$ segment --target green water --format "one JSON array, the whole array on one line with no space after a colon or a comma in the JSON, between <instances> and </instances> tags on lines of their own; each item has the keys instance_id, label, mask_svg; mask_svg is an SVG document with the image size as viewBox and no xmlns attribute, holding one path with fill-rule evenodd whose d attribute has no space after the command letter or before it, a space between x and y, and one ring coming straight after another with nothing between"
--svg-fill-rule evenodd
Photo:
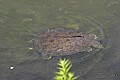
<instances>
[{"instance_id":1,"label":"green water","mask_svg":"<svg viewBox=\"0 0 120 80\"><path fill-rule=\"evenodd\" d=\"M42 57L37 53L35 51L28 49L31 47L29 41L35 37L37 33L41 30L46 30L48 29L64 27L71 28L83 31L83 32L87 32L96 34L99 38L100 39L102 39L102 44L106 47L102 50L96 50L92 52L89 54L86 53L82 55L76 56L75 55L71 56L65 56L68 58L72 61L73 65L72 71L73 71L78 75L80 76L79 79L83 80L96 80L96 78L92 78L95 76L89 76L90 73L88 73L93 67L98 64L103 60L109 57L106 56L113 54L114 52L115 56L110 58L108 62L115 59L119 64L119 59L120 55L118 54L120 46L117 43L119 42L119 38L116 36L120 34L119 29L120 31L119 25L120 27L119 21L120 23L120 0L66 0L0 0L0 80L52 80L52 77L54 77L54 72L56 71L57 63L60 57L53 57L52 59L48 61L44 61ZM109 79L108 78L106 79L106 77L111 77L110 75L115 74L111 72L109 75L104 76L102 75L103 79L108 80L113 80L113 77ZM13 65L14 69L10 70L10 69ZM88 79L85 76L87 73ZM111 49L116 48L115 51ZM100 80L101 78L97 78L97 80ZM117 62L112 62L115 63Z\"/></svg>"}]
</instances>

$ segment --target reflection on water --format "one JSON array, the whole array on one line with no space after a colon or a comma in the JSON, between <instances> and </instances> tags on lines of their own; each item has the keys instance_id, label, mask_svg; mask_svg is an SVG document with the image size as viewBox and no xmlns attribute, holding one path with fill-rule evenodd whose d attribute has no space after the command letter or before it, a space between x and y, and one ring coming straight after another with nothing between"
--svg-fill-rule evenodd
<instances>
[{"instance_id":1,"label":"reflection on water","mask_svg":"<svg viewBox=\"0 0 120 80\"><path fill-rule=\"evenodd\" d=\"M54 73L57 69L56 68L59 58L65 58L63 57L53 57L51 60L47 61L43 60L43 58L33 50L29 50L30 45L29 41L36 36L37 32L38 34L40 30L45 30L53 28L65 27L69 28L73 28L82 32L93 33L97 35L98 36L98 40L104 45L104 49L100 50L96 49L89 53L80 54L71 56L64 56L72 61L73 65L72 71L73 71L81 77L94 67L94 65L100 61L109 48L111 44L109 38L109 25L112 23L119 22L119 17L118 19L119 14L117 15L113 13L118 13L120 12L119 7L119 1L116 0L116 2L112 0L108 1L109 0L99 0L96 2L93 0L77 0L75 1L71 0L59 1L51 0L53 1L45 0L39 0L35 1L31 0L30 1L24 0L19 1L15 0L0 0L0 10L1 8L0 15L0 55L0 79L5 80L51 80L54 75ZM9 68L14 67L13 70Z\"/></svg>"}]
</instances>

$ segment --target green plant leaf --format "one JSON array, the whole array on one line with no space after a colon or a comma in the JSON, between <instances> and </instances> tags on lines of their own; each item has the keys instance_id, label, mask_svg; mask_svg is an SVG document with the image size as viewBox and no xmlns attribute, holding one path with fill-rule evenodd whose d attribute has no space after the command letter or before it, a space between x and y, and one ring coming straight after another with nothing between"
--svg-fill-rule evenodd
<instances>
[{"instance_id":1,"label":"green plant leaf","mask_svg":"<svg viewBox=\"0 0 120 80\"><path fill-rule=\"evenodd\" d=\"M73 65L69 65L66 69L66 73L68 73L72 66Z\"/></svg>"},{"instance_id":2,"label":"green plant leaf","mask_svg":"<svg viewBox=\"0 0 120 80\"><path fill-rule=\"evenodd\" d=\"M66 62L64 66L65 66L66 69L71 63L72 62L70 62Z\"/></svg>"},{"instance_id":3,"label":"green plant leaf","mask_svg":"<svg viewBox=\"0 0 120 80\"><path fill-rule=\"evenodd\" d=\"M76 80L79 76L76 76L72 78L72 80Z\"/></svg>"},{"instance_id":4,"label":"green plant leaf","mask_svg":"<svg viewBox=\"0 0 120 80\"><path fill-rule=\"evenodd\" d=\"M63 80L63 76L57 76L53 78L56 80Z\"/></svg>"},{"instance_id":5,"label":"green plant leaf","mask_svg":"<svg viewBox=\"0 0 120 80\"><path fill-rule=\"evenodd\" d=\"M54 73L57 75L54 77L54 80L75 80L79 77L77 76L74 77L74 73L71 73L70 70L72 66L71 62L67 59L66 58L62 60L62 59L59 60L58 65L59 67L56 68L60 71Z\"/></svg>"},{"instance_id":6,"label":"green plant leaf","mask_svg":"<svg viewBox=\"0 0 120 80\"><path fill-rule=\"evenodd\" d=\"M67 80L75 80L79 77L77 76L74 77L74 73L69 72L68 74L68 78L70 79Z\"/></svg>"}]
</instances>

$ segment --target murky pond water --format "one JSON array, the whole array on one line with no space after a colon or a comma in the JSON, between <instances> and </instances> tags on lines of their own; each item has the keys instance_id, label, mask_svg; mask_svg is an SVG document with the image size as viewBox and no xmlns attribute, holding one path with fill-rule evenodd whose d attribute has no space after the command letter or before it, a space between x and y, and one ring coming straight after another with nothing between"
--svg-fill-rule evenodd
<instances>
[{"instance_id":1,"label":"murky pond water","mask_svg":"<svg viewBox=\"0 0 120 80\"><path fill-rule=\"evenodd\" d=\"M119 76L120 60L119 49L120 47L118 43L120 42L119 38L120 34L119 29L120 31L120 9L119 11L120 5L120 1L118 0L96 0L98 1L90 0L64 0L66 1L56 0L36 0L38 1L30 0L19 0L21 1L15 0L0 0L0 55L0 80L53 80L54 75L55 76L54 72L57 71L57 63L59 59L60 58L67 58L71 60L73 64L71 71L75 72L75 74L80 76L79 79L84 80L100 80L102 77L102 80L107 80L120 79ZM82 32L92 33L97 35L99 41L103 44L104 48L103 50L95 49L92 52L88 53L85 52L81 54L59 57L54 57L48 61L44 60L40 54L36 53L36 51L28 49L31 47L31 46L29 41L35 37L41 30L46 30L54 28L61 28L59 27L66 28L72 28L78 30ZM107 71L107 68L108 70L111 66L113 66L112 67L111 71ZM100 72L101 74L95 72L96 70ZM102 69L102 66L106 66L104 67ZM104 70L106 70L106 71L105 73ZM105 75L100 75L103 74Z\"/></svg>"}]
</instances>

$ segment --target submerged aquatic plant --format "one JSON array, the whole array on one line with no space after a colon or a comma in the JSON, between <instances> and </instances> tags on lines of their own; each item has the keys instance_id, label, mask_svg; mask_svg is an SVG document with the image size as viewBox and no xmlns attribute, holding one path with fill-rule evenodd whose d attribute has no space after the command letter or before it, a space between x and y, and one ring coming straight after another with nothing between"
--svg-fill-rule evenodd
<instances>
[{"instance_id":1,"label":"submerged aquatic plant","mask_svg":"<svg viewBox=\"0 0 120 80\"><path fill-rule=\"evenodd\" d=\"M60 59L58 63L58 67L59 65L58 70L60 71L55 73L57 74L54 78L54 80L75 80L79 77L78 76L74 76L74 73L70 72L70 70L72 66L71 62L67 59L62 59L64 60Z\"/></svg>"}]
</instances>

